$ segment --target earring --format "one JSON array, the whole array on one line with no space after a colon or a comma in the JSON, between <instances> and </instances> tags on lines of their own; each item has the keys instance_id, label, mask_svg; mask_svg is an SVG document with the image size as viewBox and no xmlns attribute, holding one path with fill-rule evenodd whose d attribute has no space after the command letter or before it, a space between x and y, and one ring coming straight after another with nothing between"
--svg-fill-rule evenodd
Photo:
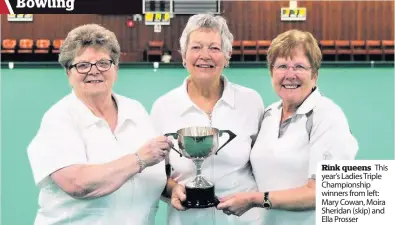
<instances>
[{"instance_id":1,"label":"earring","mask_svg":"<svg viewBox=\"0 0 395 225\"><path fill-rule=\"evenodd\" d=\"M186 67L186 62L184 62L182 63L183 67Z\"/></svg>"},{"instance_id":2,"label":"earring","mask_svg":"<svg viewBox=\"0 0 395 225\"><path fill-rule=\"evenodd\" d=\"M229 60L227 60L224 66L224 68L229 67Z\"/></svg>"}]
</instances>

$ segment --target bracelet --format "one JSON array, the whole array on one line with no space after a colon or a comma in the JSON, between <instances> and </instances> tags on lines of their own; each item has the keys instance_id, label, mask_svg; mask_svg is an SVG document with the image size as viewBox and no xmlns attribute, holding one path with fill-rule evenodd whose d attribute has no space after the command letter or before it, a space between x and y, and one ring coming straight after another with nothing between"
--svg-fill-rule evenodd
<instances>
[{"instance_id":1,"label":"bracelet","mask_svg":"<svg viewBox=\"0 0 395 225\"><path fill-rule=\"evenodd\" d=\"M139 173L141 173L144 169L146 166L145 161L144 163L142 159L141 161L141 158L137 155L139 154L135 153L136 158L139 165Z\"/></svg>"}]
</instances>

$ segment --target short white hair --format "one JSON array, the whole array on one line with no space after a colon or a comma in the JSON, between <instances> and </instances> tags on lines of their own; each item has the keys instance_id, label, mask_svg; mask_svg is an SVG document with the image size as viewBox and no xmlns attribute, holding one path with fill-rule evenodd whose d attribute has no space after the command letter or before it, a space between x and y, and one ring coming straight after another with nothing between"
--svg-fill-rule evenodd
<instances>
[{"instance_id":1,"label":"short white hair","mask_svg":"<svg viewBox=\"0 0 395 225\"><path fill-rule=\"evenodd\" d=\"M226 20L221 16L215 16L211 14L198 14L190 17L185 28L184 29L180 38L180 50L183 58L185 59L187 46L189 41L189 37L191 33L199 29L205 28L214 30L220 33L221 37L221 47L226 59L229 60L230 58L230 54L232 51L233 38L233 34L229 30Z\"/></svg>"}]
</instances>

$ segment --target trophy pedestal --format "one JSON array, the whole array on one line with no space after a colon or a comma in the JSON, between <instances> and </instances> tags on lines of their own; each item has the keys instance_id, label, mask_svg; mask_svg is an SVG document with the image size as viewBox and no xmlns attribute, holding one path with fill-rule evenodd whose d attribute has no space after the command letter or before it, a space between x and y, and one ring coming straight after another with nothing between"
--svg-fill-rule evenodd
<instances>
[{"instance_id":1,"label":"trophy pedestal","mask_svg":"<svg viewBox=\"0 0 395 225\"><path fill-rule=\"evenodd\" d=\"M190 208L208 208L218 206L219 202L218 198L215 196L214 191L214 186L209 187L205 188L193 188L186 186L186 200L181 204L185 207Z\"/></svg>"}]
</instances>

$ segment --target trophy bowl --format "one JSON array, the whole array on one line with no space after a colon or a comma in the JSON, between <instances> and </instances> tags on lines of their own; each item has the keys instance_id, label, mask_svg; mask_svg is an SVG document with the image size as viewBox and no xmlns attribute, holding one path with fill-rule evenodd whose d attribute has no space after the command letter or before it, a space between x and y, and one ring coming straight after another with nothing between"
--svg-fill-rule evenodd
<instances>
[{"instance_id":1,"label":"trophy bowl","mask_svg":"<svg viewBox=\"0 0 395 225\"><path fill-rule=\"evenodd\" d=\"M182 156L192 160L195 165L197 173L196 177L190 182L185 185L186 189L186 200L181 204L188 208L207 208L216 206L219 202L214 192L214 184L212 183L202 176L201 171L201 167L204 160L210 156L217 153L232 140L237 136L229 130L221 130L211 127L187 127L179 130L175 133L168 133L164 136L171 136L177 140L179 150L172 148L174 150ZM219 138L226 132L229 136L227 141L223 145L219 147Z\"/></svg>"}]
</instances>

